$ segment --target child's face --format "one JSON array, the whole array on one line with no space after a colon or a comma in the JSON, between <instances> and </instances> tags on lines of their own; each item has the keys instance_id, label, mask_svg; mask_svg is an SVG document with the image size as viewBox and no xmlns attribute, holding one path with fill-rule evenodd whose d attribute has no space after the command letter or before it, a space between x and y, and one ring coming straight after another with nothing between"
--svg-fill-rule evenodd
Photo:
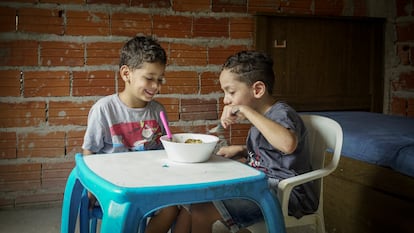
<instances>
[{"instance_id":1,"label":"child's face","mask_svg":"<svg viewBox=\"0 0 414 233\"><path fill-rule=\"evenodd\" d=\"M164 76L165 66L159 63L144 63L140 69L130 70L129 68L128 78L124 79L126 83L126 89L128 93L131 98L145 103L151 101L158 92L160 91L162 83L164 82Z\"/></svg>"},{"instance_id":2,"label":"child's face","mask_svg":"<svg viewBox=\"0 0 414 233\"><path fill-rule=\"evenodd\" d=\"M220 83L221 87L224 92L224 99L223 101L225 105L246 105L250 106L254 98L252 88L245 83L240 81L235 74L228 71L228 70L224 69L220 75Z\"/></svg>"}]
</instances>

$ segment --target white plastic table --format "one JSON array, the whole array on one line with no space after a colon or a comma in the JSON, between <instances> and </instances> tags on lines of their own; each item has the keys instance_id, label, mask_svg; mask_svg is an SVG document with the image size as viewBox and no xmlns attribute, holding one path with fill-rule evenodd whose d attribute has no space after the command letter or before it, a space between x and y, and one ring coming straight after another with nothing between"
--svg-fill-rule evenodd
<instances>
[{"instance_id":1,"label":"white plastic table","mask_svg":"<svg viewBox=\"0 0 414 233\"><path fill-rule=\"evenodd\" d=\"M209 161L201 163L178 163L168 160L164 150L152 150L154 151L120 153L112 154L101 154L85 156L77 154L75 158L76 164L68 179L63 201L61 233L74 232L79 210L80 201L82 192L85 188L95 195L101 206L103 213L101 228L101 232L137 232L140 222L147 214L164 207L174 205L204 202L236 198L246 198L255 201L262 209L270 233L285 233L283 218L279 204L272 195L268 187L266 178L263 173L236 161L216 156L212 156Z\"/></svg>"}]
</instances>

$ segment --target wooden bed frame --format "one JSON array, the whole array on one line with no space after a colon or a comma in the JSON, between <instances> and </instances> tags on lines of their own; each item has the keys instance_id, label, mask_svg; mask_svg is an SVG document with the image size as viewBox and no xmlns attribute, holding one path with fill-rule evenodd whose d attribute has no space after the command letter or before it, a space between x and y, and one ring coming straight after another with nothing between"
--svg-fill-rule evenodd
<instances>
[{"instance_id":1,"label":"wooden bed frame","mask_svg":"<svg viewBox=\"0 0 414 233\"><path fill-rule=\"evenodd\" d=\"M368 233L373 232L378 233L382 232L387 233L409 233L414 232L414 178L384 167L374 165L347 157L342 156L338 167L335 172L328 176L324 180L324 211L326 231L330 233Z\"/></svg>"}]
</instances>

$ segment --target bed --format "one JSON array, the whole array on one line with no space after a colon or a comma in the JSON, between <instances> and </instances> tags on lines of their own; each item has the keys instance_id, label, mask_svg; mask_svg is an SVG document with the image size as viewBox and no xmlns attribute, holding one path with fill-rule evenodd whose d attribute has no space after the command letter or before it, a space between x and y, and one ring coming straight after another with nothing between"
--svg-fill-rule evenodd
<instances>
[{"instance_id":1,"label":"bed","mask_svg":"<svg viewBox=\"0 0 414 233\"><path fill-rule=\"evenodd\" d=\"M341 161L335 172L324 180L324 204L326 231L332 233L406 232L404 233L414 232L414 119L410 118L363 111L331 111L319 112L306 112L306 114L315 114L325 116L336 120L343 128L344 138Z\"/></svg>"}]
</instances>

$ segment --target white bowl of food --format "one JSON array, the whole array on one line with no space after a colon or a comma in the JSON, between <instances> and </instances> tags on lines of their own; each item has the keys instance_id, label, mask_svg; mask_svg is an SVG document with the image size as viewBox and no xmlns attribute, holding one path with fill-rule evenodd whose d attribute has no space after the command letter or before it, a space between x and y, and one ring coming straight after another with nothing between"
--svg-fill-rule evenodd
<instances>
[{"instance_id":1,"label":"white bowl of food","mask_svg":"<svg viewBox=\"0 0 414 233\"><path fill-rule=\"evenodd\" d=\"M165 135L160 138L166 152L169 160L176 162L191 163L198 163L207 161L211 156L219 140L217 136L205 134L187 133L172 134L172 141Z\"/></svg>"}]
</instances>

